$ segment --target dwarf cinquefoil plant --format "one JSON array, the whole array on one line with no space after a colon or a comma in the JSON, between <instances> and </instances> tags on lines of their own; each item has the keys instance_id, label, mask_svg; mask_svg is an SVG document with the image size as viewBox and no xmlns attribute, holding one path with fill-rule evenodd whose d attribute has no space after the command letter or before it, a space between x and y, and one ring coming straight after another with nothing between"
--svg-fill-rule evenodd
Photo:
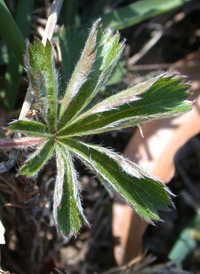
<instances>
[{"instance_id":1,"label":"dwarf cinquefoil plant","mask_svg":"<svg viewBox=\"0 0 200 274\"><path fill-rule=\"evenodd\" d=\"M34 91L40 115L40 122L32 120L18 120L13 122L8 126L8 130L19 132L27 136L12 141L1 140L0 147L26 147L36 145L35 150L19 171L19 175L33 176L37 174L54 154L56 155L57 173L55 186L53 212L57 227L64 235L68 235L71 231L76 235L83 224L88 224L81 205L80 188L72 157L77 157L96 175L104 186L118 195L142 217L149 222L160 220L157 210L164 210L172 203L170 199L171 193L162 182L150 175L137 165L120 155L101 146L83 142L80 137L138 125L151 120L173 116L190 109L191 103L185 99L189 96L186 92L188 85L180 84L183 77L165 74L148 80L136 86L119 92L88 109L88 105L110 76L121 55L124 48L124 41L119 42L119 34L112 35L110 28L103 32L99 19L93 25L80 58L75 68L60 104L58 98L59 87L58 82L58 74L56 70L53 55L53 45L48 41L45 47L39 40L35 39L34 44L28 44L25 59L25 63L29 79L30 88Z\"/></svg>"}]
</instances>

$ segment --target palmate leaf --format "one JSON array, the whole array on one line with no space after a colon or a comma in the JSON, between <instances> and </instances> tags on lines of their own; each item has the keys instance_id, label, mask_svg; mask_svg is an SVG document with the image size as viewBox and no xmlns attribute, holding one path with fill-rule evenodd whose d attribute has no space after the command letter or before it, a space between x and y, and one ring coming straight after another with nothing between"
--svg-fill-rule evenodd
<instances>
[{"instance_id":1,"label":"palmate leaf","mask_svg":"<svg viewBox=\"0 0 200 274\"><path fill-rule=\"evenodd\" d=\"M57 99L58 86L57 75L53 58L53 46L49 41L45 47L37 38L33 45L28 45L25 60L31 86L35 92L39 110L43 118L44 123L29 120L23 121L15 121L8 126L9 130L22 133L31 137L24 137L18 140L0 140L0 147L27 147L28 141L30 146L38 144L38 148L28 159L19 171L20 175L34 176L40 171L56 151L57 173L54 196L54 218L58 228L66 237L71 232L76 235L83 224L88 225L81 206L80 187L71 156L73 155L83 161L88 168L96 175L104 186L117 194L133 208L141 216L150 223L160 219L157 210L165 210L169 205L173 205L170 199L171 194L165 185L135 164L115 153L103 147L84 143L73 138L79 136L98 133L140 124L152 120L172 116L190 109L191 103L185 99L189 96L186 92L188 85L180 84L183 78L182 76L165 74L148 80L136 86L118 93L99 103L88 110L88 105L107 80L121 55L125 41L119 42L119 33L114 34L108 29L102 33L101 22L97 19L91 30L80 59L76 66L66 89L66 93L63 97L60 107Z\"/></svg>"},{"instance_id":2,"label":"palmate leaf","mask_svg":"<svg viewBox=\"0 0 200 274\"><path fill-rule=\"evenodd\" d=\"M128 204L135 209L138 214L150 223L156 220L160 220L157 209L166 210L168 205L173 205L169 197L170 193L164 184L160 182L154 177L145 172L138 166L109 150L98 146L88 144L72 139L67 139L61 139L59 142L62 146L84 162L85 164L100 180L104 184L118 195Z\"/></svg>"},{"instance_id":3,"label":"palmate leaf","mask_svg":"<svg viewBox=\"0 0 200 274\"><path fill-rule=\"evenodd\" d=\"M37 39L34 40L34 45L28 44L26 53L25 58L25 63L29 78L29 81L31 86L35 92L36 98L40 109L44 119L45 120L50 131L55 132L57 125L57 111L58 89L58 77L53 56L53 45L48 40L45 47L42 42Z\"/></svg>"},{"instance_id":4,"label":"palmate leaf","mask_svg":"<svg viewBox=\"0 0 200 274\"><path fill-rule=\"evenodd\" d=\"M74 235L77 235L81 226L85 224L89 226L89 224L84 215L83 210L81 204L79 187L76 173L71 157L69 153L58 146L57 147L56 151L57 167L57 175L54 194L54 207L53 205L54 218L57 224L59 231L67 237L72 230Z\"/></svg>"},{"instance_id":5,"label":"palmate leaf","mask_svg":"<svg viewBox=\"0 0 200 274\"><path fill-rule=\"evenodd\" d=\"M187 111L191 108L192 103L186 100L189 94L185 92L188 88L188 84L180 84L183 78L173 75L163 75L147 81L127 90L118 93L101 102L86 112L81 115L74 121L59 131L58 136L79 136L91 134L95 134L112 130L133 126L149 121L174 116L182 112Z\"/></svg>"},{"instance_id":6,"label":"palmate leaf","mask_svg":"<svg viewBox=\"0 0 200 274\"><path fill-rule=\"evenodd\" d=\"M92 44L94 48L89 50L89 54L92 50L93 54L89 56L85 54L86 49L88 46L88 39L80 60L77 65L72 75L72 77L68 85L66 94L61 105L60 114L60 120L58 124L58 128L63 128L63 126L75 117L87 106L97 93L102 87L110 76L120 57L124 48L124 41L119 42L119 32L113 35L110 29L105 30L102 34L101 26L99 20L93 25L93 27L88 38L90 42L91 35L95 41ZM94 50L95 49L96 54L94 60L90 64L90 69L89 71L87 62L83 63L82 59L87 59L91 60L94 54ZM75 84L76 89L73 93L74 80L76 76L77 87ZM84 77L80 78L79 74L83 74L84 71ZM77 70L81 70L78 75L77 74ZM95 32L96 36L93 36ZM66 107L68 101L67 109ZM81 66L78 64L81 63Z\"/></svg>"}]
</instances>

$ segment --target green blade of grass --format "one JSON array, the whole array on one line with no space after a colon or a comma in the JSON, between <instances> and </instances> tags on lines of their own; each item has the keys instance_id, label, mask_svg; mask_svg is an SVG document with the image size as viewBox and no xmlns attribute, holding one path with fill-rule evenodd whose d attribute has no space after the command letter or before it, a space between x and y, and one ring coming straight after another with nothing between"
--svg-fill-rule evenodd
<instances>
[{"instance_id":1,"label":"green blade of grass","mask_svg":"<svg viewBox=\"0 0 200 274\"><path fill-rule=\"evenodd\" d=\"M14 109L15 104L17 97L20 84L21 76L23 69L22 65L21 65L16 57L13 53L14 52L9 51L9 60L6 73L5 76L5 82L6 80L5 87L5 96L4 101L5 107L5 111L8 112Z\"/></svg>"},{"instance_id":2,"label":"green blade of grass","mask_svg":"<svg viewBox=\"0 0 200 274\"><path fill-rule=\"evenodd\" d=\"M192 0L170 0L166 1L156 0L145 0L143 1L139 1L135 3L117 9L109 13L102 16L102 20L103 26L104 28L109 27L113 30L120 30L134 25L143 22L143 21L174 9L179 7L188 2Z\"/></svg>"},{"instance_id":3,"label":"green blade of grass","mask_svg":"<svg viewBox=\"0 0 200 274\"><path fill-rule=\"evenodd\" d=\"M110 6L111 2L111 0L99 0L97 1L91 1L88 5L84 10L81 17L82 21L82 23L86 23L90 20L94 18L101 17L105 12Z\"/></svg>"},{"instance_id":4,"label":"green blade of grass","mask_svg":"<svg viewBox=\"0 0 200 274\"><path fill-rule=\"evenodd\" d=\"M17 98L21 77L21 75L23 71L23 67L22 66L19 62L18 58L10 51L9 57L9 61L7 69L5 76L6 81L5 90L5 97L4 101L6 109L4 110L9 111L13 110ZM15 19L18 26L24 38L27 38L29 34L31 21L31 13L34 0L26 1L28 0L20 0L17 6L16 15Z\"/></svg>"},{"instance_id":5,"label":"green blade of grass","mask_svg":"<svg viewBox=\"0 0 200 274\"><path fill-rule=\"evenodd\" d=\"M8 64L8 57L9 59L8 54L8 49L6 45L3 41L2 39L0 42L0 65L4 65Z\"/></svg>"},{"instance_id":6,"label":"green blade of grass","mask_svg":"<svg viewBox=\"0 0 200 274\"><path fill-rule=\"evenodd\" d=\"M0 0L0 34L14 54L18 59L21 64L23 64L23 55L25 51L25 41L23 36L16 23L6 5L3 0Z\"/></svg>"},{"instance_id":7,"label":"green blade of grass","mask_svg":"<svg viewBox=\"0 0 200 274\"><path fill-rule=\"evenodd\" d=\"M80 20L78 8L79 8L79 1L77 0L64 0L63 3L59 19L59 22L61 25L64 24L66 28L71 27L79 26L80 24Z\"/></svg>"}]
</instances>

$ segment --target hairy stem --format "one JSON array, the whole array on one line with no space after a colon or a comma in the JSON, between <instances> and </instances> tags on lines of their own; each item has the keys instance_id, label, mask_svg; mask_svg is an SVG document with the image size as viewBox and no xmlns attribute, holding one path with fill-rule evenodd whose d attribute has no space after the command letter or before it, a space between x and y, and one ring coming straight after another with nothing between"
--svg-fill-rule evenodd
<instances>
[{"instance_id":1,"label":"hairy stem","mask_svg":"<svg viewBox=\"0 0 200 274\"><path fill-rule=\"evenodd\" d=\"M25 138L15 139L6 139L0 140L0 147L1 149L18 148L23 148L37 145L42 143L46 141L46 138L35 138L23 137Z\"/></svg>"}]
</instances>

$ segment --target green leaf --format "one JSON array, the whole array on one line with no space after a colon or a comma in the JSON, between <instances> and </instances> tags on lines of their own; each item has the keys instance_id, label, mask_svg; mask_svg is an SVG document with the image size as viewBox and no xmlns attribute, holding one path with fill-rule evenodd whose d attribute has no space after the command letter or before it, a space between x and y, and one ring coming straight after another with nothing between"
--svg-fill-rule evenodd
<instances>
[{"instance_id":1,"label":"green leaf","mask_svg":"<svg viewBox=\"0 0 200 274\"><path fill-rule=\"evenodd\" d=\"M49 130L51 128L50 124L49 115L48 111L50 106L48 105L47 96L47 90L45 85L45 81L44 77L40 71L38 71L35 75L34 80L33 78L34 84L34 89L36 97L36 98L38 105L38 109L39 109L44 120L48 126ZM28 87L32 89L31 85Z\"/></svg>"},{"instance_id":2,"label":"green leaf","mask_svg":"<svg viewBox=\"0 0 200 274\"><path fill-rule=\"evenodd\" d=\"M196 247L200 238L200 214L198 211L195 216L191 218L190 219L189 223L184 224L184 227L178 237L174 238L175 242L173 246L168 255L168 259L172 260L175 264L177 268L181 268L183 262L187 257Z\"/></svg>"},{"instance_id":3,"label":"green leaf","mask_svg":"<svg viewBox=\"0 0 200 274\"><path fill-rule=\"evenodd\" d=\"M4 41L0 41L0 65L4 65L8 64L9 58L8 49L5 43L2 42Z\"/></svg>"},{"instance_id":4,"label":"green leaf","mask_svg":"<svg viewBox=\"0 0 200 274\"><path fill-rule=\"evenodd\" d=\"M90 3L88 3L87 7L85 7L82 14L81 15L82 23L86 23L91 19L101 17L106 11L107 10L111 7L111 0L100 0L96 1L90 1Z\"/></svg>"},{"instance_id":5,"label":"green leaf","mask_svg":"<svg viewBox=\"0 0 200 274\"><path fill-rule=\"evenodd\" d=\"M9 52L9 61L5 75L6 84L5 85L5 96L4 100L6 112L13 110L17 97L20 84L21 77L23 70L23 68L21 64L19 64L19 62L16 56L10 51Z\"/></svg>"},{"instance_id":6,"label":"green leaf","mask_svg":"<svg viewBox=\"0 0 200 274\"><path fill-rule=\"evenodd\" d=\"M106 83L106 86L113 85L117 84L122 83L123 79L122 79L125 75L127 71L125 67L125 60L120 60L117 64L117 65L114 69L112 74L110 78Z\"/></svg>"},{"instance_id":7,"label":"green leaf","mask_svg":"<svg viewBox=\"0 0 200 274\"><path fill-rule=\"evenodd\" d=\"M190 1L191 0L171 0L167 1L153 0L147 0L143 1L139 1L115 10L107 14L101 16L102 20L103 27L105 28L109 27L113 31L124 29L128 27L142 22L150 18L154 17L158 15L174 9ZM79 61L80 53L87 39L87 30L92 26L92 21L91 23L78 27L70 29L62 29L59 33L59 40L61 49L62 59L62 64L63 76L67 84L73 71L76 63Z\"/></svg>"},{"instance_id":8,"label":"green leaf","mask_svg":"<svg viewBox=\"0 0 200 274\"><path fill-rule=\"evenodd\" d=\"M63 79L65 83L68 83L75 68L75 67L79 60L81 56L81 52L84 47L85 44L88 36L88 30L83 27L78 27L80 28L64 29L63 27L59 33L59 42L61 50L62 60L62 73Z\"/></svg>"},{"instance_id":9,"label":"green leaf","mask_svg":"<svg viewBox=\"0 0 200 274\"><path fill-rule=\"evenodd\" d=\"M51 140L49 140L38 147L36 151L32 154L21 168L19 171L19 175L25 175L30 177L36 175L45 165L51 157L53 154L55 145L54 144L53 140L49 139Z\"/></svg>"},{"instance_id":10,"label":"green leaf","mask_svg":"<svg viewBox=\"0 0 200 274\"><path fill-rule=\"evenodd\" d=\"M48 133L48 129L44 124L34 121L30 121L18 120L13 122L6 128L9 130L17 132L20 131L25 134L30 135L28 136L43 137L51 137L52 135Z\"/></svg>"},{"instance_id":11,"label":"green leaf","mask_svg":"<svg viewBox=\"0 0 200 274\"><path fill-rule=\"evenodd\" d=\"M175 244L170 252L168 256L169 259L174 262L177 268L180 268L183 262L189 254L191 254L193 250L197 247L197 242L195 239L195 233L197 233L198 232L194 230L196 229L186 227L188 228L183 229L181 233L175 243Z\"/></svg>"},{"instance_id":12,"label":"green leaf","mask_svg":"<svg viewBox=\"0 0 200 274\"><path fill-rule=\"evenodd\" d=\"M57 146L56 150L57 168L57 175L55 187L54 198L54 209L53 207L54 216L57 226L60 232L66 236L72 231L74 235L77 235L82 225L85 224L89 225L84 215L83 210L81 205L79 185L77 178L76 173L70 154L61 147Z\"/></svg>"},{"instance_id":13,"label":"green leaf","mask_svg":"<svg viewBox=\"0 0 200 274\"><path fill-rule=\"evenodd\" d=\"M144 177L148 175L144 171L134 164L122 157L104 148L98 146L86 144L82 142L72 139L63 139L58 142L73 154L84 162L87 167L99 178L102 183L106 185L119 196L128 204L135 209L137 213L147 221L152 223L152 220L160 220L157 210L166 210L168 205L172 205L169 195L171 194L165 185L152 176Z\"/></svg>"},{"instance_id":14,"label":"green leaf","mask_svg":"<svg viewBox=\"0 0 200 274\"><path fill-rule=\"evenodd\" d=\"M94 24L91 30L85 46L79 61L76 67L75 68L69 83L64 97L61 105L60 110L59 118L62 118L61 123L67 119L68 119L70 111L74 113L74 104L77 98L77 96L82 85L83 85L87 78L89 74L96 55L96 45L98 37L98 34L101 27L101 21L97 20Z\"/></svg>"},{"instance_id":15,"label":"green leaf","mask_svg":"<svg viewBox=\"0 0 200 274\"><path fill-rule=\"evenodd\" d=\"M0 34L7 44L14 54L18 59L21 64L23 64L23 57L25 50L25 41L22 34L19 29L16 23L6 5L3 0L0 0Z\"/></svg>"},{"instance_id":16,"label":"green leaf","mask_svg":"<svg viewBox=\"0 0 200 274\"><path fill-rule=\"evenodd\" d=\"M34 39L34 45L28 43L28 46L25 58L25 62L31 85L36 94L36 98L44 116L44 118L47 123L49 129L53 132L56 130L57 122L57 117L58 83L58 77L57 72L55 68L55 64L53 54L53 45L48 40L45 47L40 40Z\"/></svg>"},{"instance_id":17,"label":"green leaf","mask_svg":"<svg viewBox=\"0 0 200 274\"><path fill-rule=\"evenodd\" d=\"M124 46L124 41L119 43L119 33L112 35L111 29L107 29L101 34L101 38L97 47L97 53L95 61L89 74L88 78L79 90L77 95L76 91L74 95L73 101L70 101L67 96L63 99L71 102L65 113L62 118L63 109L61 104L61 109L60 116L61 118L59 122L59 128L61 128L74 117L78 115L90 102L106 82L111 74L118 61L121 56ZM69 90L71 90L70 87L71 80L68 87ZM94 28L96 23L95 23L93 27Z\"/></svg>"},{"instance_id":18,"label":"green leaf","mask_svg":"<svg viewBox=\"0 0 200 274\"><path fill-rule=\"evenodd\" d=\"M154 0L144 0L142 1L138 1L129 5L119 8L109 13L102 15L102 20L103 26L104 28L109 27L113 30L121 30L125 28L129 27L142 22L148 19L164 13L179 7L188 2L192 0L170 0L166 1Z\"/></svg>"},{"instance_id":19,"label":"green leaf","mask_svg":"<svg viewBox=\"0 0 200 274\"><path fill-rule=\"evenodd\" d=\"M61 136L78 136L99 133L123 128L137 125L152 120L175 116L182 112L190 110L192 103L186 100L188 93L184 92L190 87L186 84L180 84L183 78L182 76L178 77L174 75L166 76L168 75L161 75L161 76L151 79L134 87L112 96L101 102L80 116L71 124L60 131L58 135Z\"/></svg>"},{"instance_id":20,"label":"green leaf","mask_svg":"<svg viewBox=\"0 0 200 274\"><path fill-rule=\"evenodd\" d=\"M13 110L17 97L20 84L21 77L23 70L23 68L18 59L12 52L9 52L9 61L7 69L5 76L6 81L5 90L5 98L4 100L6 108L6 111L10 111ZM16 22L23 36L27 38L29 34L31 20L31 16L32 8L34 0L26 1L28 0L20 0L18 3L16 11Z\"/></svg>"},{"instance_id":21,"label":"green leaf","mask_svg":"<svg viewBox=\"0 0 200 274\"><path fill-rule=\"evenodd\" d=\"M68 0L64 0L66 1L63 1L61 12L59 18L59 25L63 25L64 24L66 28L73 26L77 26L80 24L79 9L79 1L77 0L72 0L74 1Z\"/></svg>"}]
</instances>

